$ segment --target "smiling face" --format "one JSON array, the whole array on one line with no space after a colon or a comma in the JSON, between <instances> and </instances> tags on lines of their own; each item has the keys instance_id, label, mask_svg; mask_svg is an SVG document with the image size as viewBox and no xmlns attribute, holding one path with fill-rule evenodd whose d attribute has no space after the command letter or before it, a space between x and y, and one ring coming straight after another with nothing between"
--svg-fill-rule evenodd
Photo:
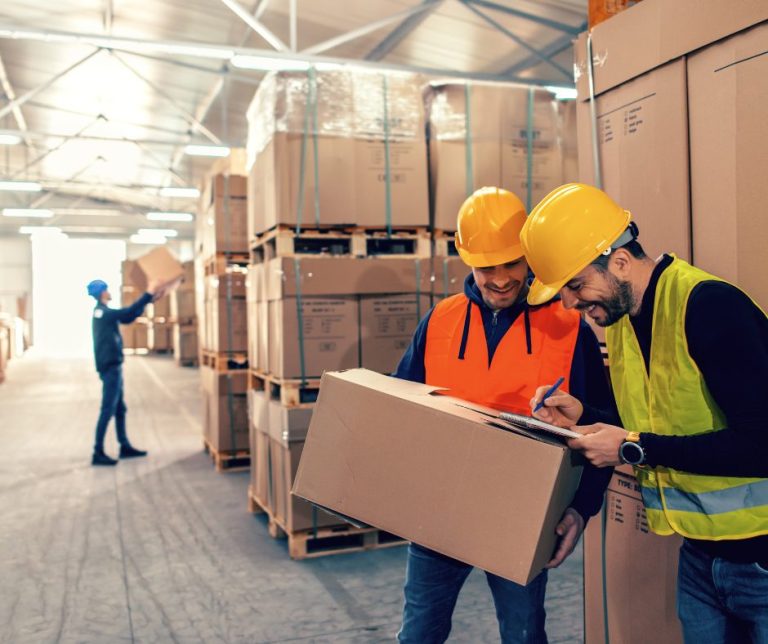
<instances>
[{"instance_id":1,"label":"smiling face","mask_svg":"<svg viewBox=\"0 0 768 644\"><path fill-rule=\"evenodd\" d=\"M517 260L496 266L472 269L474 278L484 301L491 309L498 310L510 307L517 301L526 282L528 273L528 264L522 257Z\"/></svg>"},{"instance_id":2,"label":"smiling face","mask_svg":"<svg viewBox=\"0 0 768 644\"><path fill-rule=\"evenodd\" d=\"M586 313L598 326L606 327L616 323L625 315L635 310L637 301L630 282L626 280L622 280L608 270L602 270L594 265L590 265L566 283L560 292L563 305L567 308L575 308Z\"/></svg>"}]
</instances>

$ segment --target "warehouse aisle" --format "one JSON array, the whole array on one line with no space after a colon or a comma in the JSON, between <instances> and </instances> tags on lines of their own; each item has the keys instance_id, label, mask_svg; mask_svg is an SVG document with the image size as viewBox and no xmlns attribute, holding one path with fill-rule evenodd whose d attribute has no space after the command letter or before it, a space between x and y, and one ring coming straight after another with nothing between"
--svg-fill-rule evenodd
<instances>
[{"instance_id":1,"label":"warehouse aisle","mask_svg":"<svg viewBox=\"0 0 768 644\"><path fill-rule=\"evenodd\" d=\"M5 642L375 642L392 641L399 622L406 553L404 547L293 563L287 556L285 543L269 539L263 519L246 513L247 474L216 474L201 448L197 370L179 368L169 358L127 358L126 373L129 434L137 446L150 450L150 458L124 462L114 469L94 469L89 464L93 428L99 404L99 383L90 360L45 360L29 355L12 363L8 381L0 389L0 641ZM581 553L550 577L548 631L552 642L581 642L582 626ZM455 616L453 642L498 642L494 611L483 576L475 572L464 589ZM112 426L107 451L116 454Z\"/></svg>"}]
</instances>

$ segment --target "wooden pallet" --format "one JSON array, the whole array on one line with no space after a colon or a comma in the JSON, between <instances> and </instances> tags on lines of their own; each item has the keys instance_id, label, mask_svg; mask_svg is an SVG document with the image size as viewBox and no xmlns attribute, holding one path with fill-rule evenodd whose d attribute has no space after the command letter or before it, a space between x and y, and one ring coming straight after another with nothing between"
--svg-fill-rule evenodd
<instances>
[{"instance_id":1,"label":"wooden pallet","mask_svg":"<svg viewBox=\"0 0 768 644\"><path fill-rule=\"evenodd\" d=\"M244 353L220 353L203 350L200 354L200 364L212 368L217 371L221 372L233 370L248 369L248 356Z\"/></svg>"},{"instance_id":2,"label":"wooden pallet","mask_svg":"<svg viewBox=\"0 0 768 644\"><path fill-rule=\"evenodd\" d=\"M287 407L310 406L316 402L319 393L320 383L320 378L309 378L303 381L299 379L284 379L256 370L249 370L248 381L248 388L260 391L266 391L271 399L280 401L281 405Z\"/></svg>"},{"instance_id":3,"label":"wooden pallet","mask_svg":"<svg viewBox=\"0 0 768 644\"><path fill-rule=\"evenodd\" d=\"M458 256L458 252L454 243L455 235L453 231L447 231L435 230L433 233L433 241L434 257L445 257Z\"/></svg>"},{"instance_id":4,"label":"wooden pallet","mask_svg":"<svg viewBox=\"0 0 768 644\"><path fill-rule=\"evenodd\" d=\"M294 227L280 226L262 234L252 242L251 261L256 264L278 257L326 256L425 258L429 257L431 253L429 234L426 227L397 228L388 233L387 229L354 227L304 228L298 233Z\"/></svg>"},{"instance_id":5,"label":"wooden pallet","mask_svg":"<svg viewBox=\"0 0 768 644\"><path fill-rule=\"evenodd\" d=\"M220 452L211 446L208 441L204 439L203 443L204 447L204 451L210 455L215 466L216 471L220 473L239 472L250 470L250 450L237 450Z\"/></svg>"},{"instance_id":6,"label":"wooden pallet","mask_svg":"<svg viewBox=\"0 0 768 644\"><path fill-rule=\"evenodd\" d=\"M408 542L390 533L374 528L360 528L345 524L337 526L291 532L287 530L284 524L278 520L267 506L255 496L250 485L248 495L248 510L255 514L266 513L268 521L268 532L271 537L277 539L286 539L288 543L288 552L291 559L300 560L340 554L345 554L405 545Z\"/></svg>"},{"instance_id":7,"label":"wooden pallet","mask_svg":"<svg viewBox=\"0 0 768 644\"><path fill-rule=\"evenodd\" d=\"M229 267L235 266L239 266L243 267L248 265L250 258L249 253L245 252L239 253L219 253L204 260L203 261L204 276L215 275L220 275L226 272Z\"/></svg>"}]
</instances>

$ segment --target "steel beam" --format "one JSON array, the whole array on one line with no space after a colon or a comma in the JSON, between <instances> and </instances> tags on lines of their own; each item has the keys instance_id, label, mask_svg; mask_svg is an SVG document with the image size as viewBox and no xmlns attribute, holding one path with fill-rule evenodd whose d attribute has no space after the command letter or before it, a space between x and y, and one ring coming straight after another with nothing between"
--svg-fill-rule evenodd
<instances>
[{"instance_id":1,"label":"steel beam","mask_svg":"<svg viewBox=\"0 0 768 644\"><path fill-rule=\"evenodd\" d=\"M429 4L420 4L412 8L397 13L390 16L367 24L359 28L345 33L302 50L303 54L319 54L351 41L369 34L392 24L402 21L422 12L429 9L430 11L434 8Z\"/></svg>"},{"instance_id":2,"label":"steel beam","mask_svg":"<svg viewBox=\"0 0 768 644\"><path fill-rule=\"evenodd\" d=\"M72 71L92 58L102 50L96 49L83 58L79 60L65 69L23 95L12 100L2 108L0 108L0 119L21 106L35 96L49 87Z\"/></svg>"},{"instance_id":3,"label":"steel beam","mask_svg":"<svg viewBox=\"0 0 768 644\"><path fill-rule=\"evenodd\" d=\"M238 82L258 86L262 80L252 75L239 74L234 72L226 65L215 68L198 65L171 58L142 53L134 51L123 51L122 53L132 56L146 59L187 69L211 75L220 76L226 76L232 80Z\"/></svg>"},{"instance_id":4,"label":"steel beam","mask_svg":"<svg viewBox=\"0 0 768 644\"><path fill-rule=\"evenodd\" d=\"M219 0L234 13L254 31L257 33L276 50L283 52L289 51L289 47L271 31L267 28L256 18L235 0Z\"/></svg>"},{"instance_id":5,"label":"steel beam","mask_svg":"<svg viewBox=\"0 0 768 644\"><path fill-rule=\"evenodd\" d=\"M15 120L20 131L20 135L23 139L29 148L34 148L34 144L28 135L28 126L24 116L19 106L15 106L12 111ZM9 102L13 102L16 98L15 92L10 82L1 57L0 58L0 84Z\"/></svg>"},{"instance_id":6,"label":"steel beam","mask_svg":"<svg viewBox=\"0 0 768 644\"><path fill-rule=\"evenodd\" d=\"M574 39L572 35L565 35L558 38L549 45L540 50L540 53L551 59L571 47ZM503 73L509 75L515 75L541 63L541 59L537 56L533 55L529 56L507 68ZM584 26L586 29L586 22Z\"/></svg>"},{"instance_id":7,"label":"steel beam","mask_svg":"<svg viewBox=\"0 0 768 644\"><path fill-rule=\"evenodd\" d=\"M471 3L480 7L493 10L524 19L571 35L572 36L578 35L582 29L574 26L514 8L486 0L470 0Z\"/></svg>"},{"instance_id":8,"label":"steel beam","mask_svg":"<svg viewBox=\"0 0 768 644\"><path fill-rule=\"evenodd\" d=\"M460 0L462 4L500 32L528 51L533 55L557 70L571 82L573 74L535 48L530 45L523 39L513 33L494 19L473 5L470 0Z\"/></svg>"},{"instance_id":9,"label":"steel beam","mask_svg":"<svg viewBox=\"0 0 768 644\"><path fill-rule=\"evenodd\" d=\"M425 20L427 16L437 8L441 4L442 0L422 0L422 7L420 12L410 16L404 20L373 49L365 56L365 60L370 61L379 61L384 58L392 51Z\"/></svg>"}]
</instances>

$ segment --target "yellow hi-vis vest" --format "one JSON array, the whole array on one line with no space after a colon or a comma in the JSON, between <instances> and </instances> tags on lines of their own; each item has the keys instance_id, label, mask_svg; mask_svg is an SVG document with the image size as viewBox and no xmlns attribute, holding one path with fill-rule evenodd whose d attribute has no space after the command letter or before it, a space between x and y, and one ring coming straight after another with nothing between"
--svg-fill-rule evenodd
<instances>
[{"instance_id":1,"label":"yellow hi-vis vest","mask_svg":"<svg viewBox=\"0 0 768 644\"><path fill-rule=\"evenodd\" d=\"M655 295L649 370L646 370L643 356L628 315L606 330L612 385L622 422L628 430L666 435L692 435L723 429L726 425L724 415L713 399L697 366L689 354L685 330L685 318L689 297L695 286L704 281L721 280L676 258L660 276ZM665 536L675 532L689 538L709 540L742 539L768 534L768 479L703 475L687 473L664 467L652 469L634 469L640 485L650 529ZM713 315L725 314L714 310Z\"/></svg>"}]
</instances>

